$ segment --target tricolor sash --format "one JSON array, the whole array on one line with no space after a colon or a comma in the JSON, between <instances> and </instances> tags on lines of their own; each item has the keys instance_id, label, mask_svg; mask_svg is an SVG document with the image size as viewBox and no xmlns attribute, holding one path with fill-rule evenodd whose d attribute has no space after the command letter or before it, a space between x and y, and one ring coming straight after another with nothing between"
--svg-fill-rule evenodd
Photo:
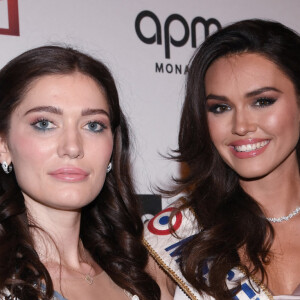
<instances>
[{"instance_id":1,"label":"tricolor sash","mask_svg":"<svg viewBox=\"0 0 300 300\"><path fill-rule=\"evenodd\" d=\"M174 207L168 207L159 213L145 225L145 230L144 243L151 255L155 260L169 275L185 293L191 300L213 300L214 298L206 294L200 295L196 289L185 279L180 270L178 262L180 255L180 246L192 238L196 234L200 231L194 213L188 209L178 212L174 217L172 222L174 233L171 232L168 224L171 213L174 209ZM241 282L241 289L237 294L233 296L233 300L269 300L273 298L268 291L262 286L255 283L253 279L246 278L242 271L238 268L234 268L228 272L226 282L229 289L234 288L237 282ZM203 276L208 277L209 269L209 262L203 272Z\"/></svg>"}]
</instances>

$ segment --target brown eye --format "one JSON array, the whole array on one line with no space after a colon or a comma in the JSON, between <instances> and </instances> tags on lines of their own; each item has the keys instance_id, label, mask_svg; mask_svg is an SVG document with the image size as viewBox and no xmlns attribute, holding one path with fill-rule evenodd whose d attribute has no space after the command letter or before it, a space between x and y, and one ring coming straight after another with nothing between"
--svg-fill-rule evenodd
<instances>
[{"instance_id":1,"label":"brown eye","mask_svg":"<svg viewBox=\"0 0 300 300\"><path fill-rule=\"evenodd\" d=\"M255 106L260 107L264 107L269 106L275 103L277 99L271 98L260 98L256 100L254 104Z\"/></svg>"},{"instance_id":2,"label":"brown eye","mask_svg":"<svg viewBox=\"0 0 300 300\"><path fill-rule=\"evenodd\" d=\"M229 105L225 104L213 104L215 105L208 106L208 111L213 113L216 114L220 114L231 110L231 107Z\"/></svg>"}]
</instances>

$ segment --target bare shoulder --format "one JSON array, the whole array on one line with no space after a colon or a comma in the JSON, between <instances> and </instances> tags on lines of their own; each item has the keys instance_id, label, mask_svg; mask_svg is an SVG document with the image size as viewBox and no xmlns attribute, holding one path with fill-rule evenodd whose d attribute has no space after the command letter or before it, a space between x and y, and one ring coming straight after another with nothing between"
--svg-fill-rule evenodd
<instances>
[{"instance_id":1,"label":"bare shoulder","mask_svg":"<svg viewBox=\"0 0 300 300\"><path fill-rule=\"evenodd\" d=\"M173 299L175 292L176 284L165 272L156 262L150 255L149 258L148 263L146 271L154 278L158 284L161 290L161 300L169 300Z\"/></svg>"}]
</instances>

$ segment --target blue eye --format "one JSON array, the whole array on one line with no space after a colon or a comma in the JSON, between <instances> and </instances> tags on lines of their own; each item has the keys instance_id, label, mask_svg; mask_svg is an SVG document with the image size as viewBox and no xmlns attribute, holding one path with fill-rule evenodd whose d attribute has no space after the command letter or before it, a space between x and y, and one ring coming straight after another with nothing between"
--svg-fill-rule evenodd
<instances>
[{"instance_id":1,"label":"blue eye","mask_svg":"<svg viewBox=\"0 0 300 300\"><path fill-rule=\"evenodd\" d=\"M208 105L208 109L207 107L208 112L211 112L215 114L220 114L231 110L231 107L229 105L225 104L215 104L211 105Z\"/></svg>"},{"instance_id":2,"label":"blue eye","mask_svg":"<svg viewBox=\"0 0 300 300\"><path fill-rule=\"evenodd\" d=\"M55 128L55 125L53 123L46 119L41 119L43 120L38 120L30 124L35 128L35 129L43 131L50 130Z\"/></svg>"},{"instance_id":3,"label":"blue eye","mask_svg":"<svg viewBox=\"0 0 300 300\"><path fill-rule=\"evenodd\" d=\"M92 122L87 122L89 123L85 125L84 128L96 133L99 133L103 131L106 127L105 125L99 122L95 121L90 121Z\"/></svg>"},{"instance_id":4,"label":"blue eye","mask_svg":"<svg viewBox=\"0 0 300 300\"><path fill-rule=\"evenodd\" d=\"M255 99L254 106L261 107L266 107L271 105L275 103L277 99L273 98L261 97L263 98L260 98L256 100Z\"/></svg>"}]
</instances>

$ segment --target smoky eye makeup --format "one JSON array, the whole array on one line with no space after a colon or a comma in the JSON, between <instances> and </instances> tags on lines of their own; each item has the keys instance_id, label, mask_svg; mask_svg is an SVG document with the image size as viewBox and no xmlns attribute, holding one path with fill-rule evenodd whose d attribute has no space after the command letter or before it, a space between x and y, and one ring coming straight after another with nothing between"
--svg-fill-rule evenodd
<instances>
[{"instance_id":1,"label":"smoky eye makeup","mask_svg":"<svg viewBox=\"0 0 300 300\"><path fill-rule=\"evenodd\" d=\"M265 96L267 97L260 97L256 99L255 100L253 104L253 106L261 108L270 106L274 104L277 100L277 98L273 97L269 97Z\"/></svg>"},{"instance_id":2,"label":"smoky eye makeup","mask_svg":"<svg viewBox=\"0 0 300 300\"><path fill-rule=\"evenodd\" d=\"M225 112L231 110L231 109L230 105L223 103L206 103L206 108L207 112L213 113L216 114L220 114Z\"/></svg>"}]
</instances>

